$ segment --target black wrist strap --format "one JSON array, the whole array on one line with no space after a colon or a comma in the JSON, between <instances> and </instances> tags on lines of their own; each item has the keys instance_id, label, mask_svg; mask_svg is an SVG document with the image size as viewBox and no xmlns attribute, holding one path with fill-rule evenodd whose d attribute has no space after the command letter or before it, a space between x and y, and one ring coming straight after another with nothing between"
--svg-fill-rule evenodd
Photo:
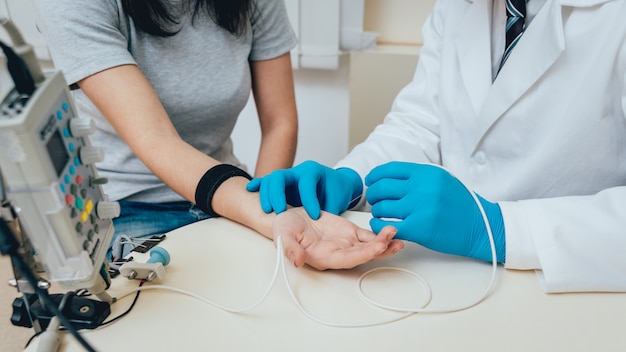
<instances>
[{"instance_id":1,"label":"black wrist strap","mask_svg":"<svg viewBox=\"0 0 626 352\"><path fill-rule=\"evenodd\" d=\"M213 209L211 205L214 194L221 184L232 177L241 176L250 180L253 178L246 172L239 168L229 164L219 164L209 169L200 180L196 188L195 196L196 206L212 217L221 217Z\"/></svg>"}]
</instances>

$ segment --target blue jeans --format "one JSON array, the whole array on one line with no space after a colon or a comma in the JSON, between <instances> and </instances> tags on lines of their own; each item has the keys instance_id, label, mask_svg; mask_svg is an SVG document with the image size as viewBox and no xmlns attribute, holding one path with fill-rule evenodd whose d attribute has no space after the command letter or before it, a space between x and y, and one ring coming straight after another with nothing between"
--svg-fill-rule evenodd
<instances>
[{"instance_id":1,"label":"blue jeans","mask_svg":"<svg viewBox=\"0 0 626 352\"><path fill-rule=\"evenodd\" d=\"M156 235L160 235L180 227L202 220L209 218L208 215L191 203L186 201L163 203L147 203L141 202L119 201L121 212L119 217L113 219L113 223L115 231L112 241L107 252L107 258L110 262L113 258L113 247L118 245L120 235L128 236L134 243L142 242L142 238L147 238ZM134 245L123 245L121 252L117 258L122 258L128 254L133 249Z\"/></svg>"}]
</instances>

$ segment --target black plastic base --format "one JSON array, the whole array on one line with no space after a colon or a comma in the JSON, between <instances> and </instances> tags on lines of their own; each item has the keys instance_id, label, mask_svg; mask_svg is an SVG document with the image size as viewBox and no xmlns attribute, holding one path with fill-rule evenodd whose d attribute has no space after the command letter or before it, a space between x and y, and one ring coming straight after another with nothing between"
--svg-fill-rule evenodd
<instances>
[{"instance_id":1,"label":"black plastic base","mask_svg":"<svg viewBox=\"0 0 626 352\"><path fill-rule=\"evenodd\" d=\"M98 327L110 313L110 304L106 302L98 301L83 297L79 297L72 295L68 297L61 312L72 324L76 330L85 329L94 329ZM12 325L33 328L32 321L38 321L42 330L46 329L53 315L41 305L36 295L14 299L13 304L12 303L13 311L11 318ZM53 302L58 306L63 298L64 294L53 294L49 296ZM30 319L28 308L24 299L28 299L30 310Z\"/></svg>"}]
</instances>

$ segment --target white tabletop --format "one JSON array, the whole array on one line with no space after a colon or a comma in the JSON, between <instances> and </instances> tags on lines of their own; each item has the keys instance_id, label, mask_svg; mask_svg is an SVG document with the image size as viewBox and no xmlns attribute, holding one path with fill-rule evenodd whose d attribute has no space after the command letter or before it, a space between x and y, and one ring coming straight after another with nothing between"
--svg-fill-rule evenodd
<instances>
[{"instance_id":1,"label":"white tabletop","mask_svg":"<svg viewBox=\"0 0 626 352\"><path fill-rule=\"evenodd\" d=\"M292 301L284 279L280 275L266 299L253 310L243 313L229 313L185 295L163 290L143 291L134 309L117 323L102 329L81 332L85 339L98 351L446 351L626 351L626 294L591 293L565 294L547 294L542 291L533 272L516 272L499 267L494 288L485 300L470 309L451 313L416 314L397 322L371 327L330 327L311 320ZM165 285L189 291L220 304L235 308L247 307L260 300L270 283L275 266L276 250L272 242L240 225L221 218L206 220L171 232L161 245L172 255L165 279L145 285ZM419 274L431 284L433 297L428 309L441 309L468 304L481 296L489 283L491 264L433 252L408 242L404 250L390 258L347 270L321 272L307 267L298 269L288 266L288 276L295 293L309 313L321 319L335 323L361 324L386 321L401 314L374 307L360 298L357 284L359 277L368 270L377 267L400 267ZM364 291L372 298L385 304L418 307L424 299L425 289L418 281L406 274L384 271L368 277L363 282ZM138 286L138 282L116 277L109 292L113 296L118 296ZM366 229L370 214L348 211L345 216ZM129 296L114 304L110 318L124 312L133 299ZM62 351L83 350L73 337L65 334ZM139 262L146 262L147 256L134 256ZM28 348L35 351L36 339Z\"/></svg>"}]
</instances>

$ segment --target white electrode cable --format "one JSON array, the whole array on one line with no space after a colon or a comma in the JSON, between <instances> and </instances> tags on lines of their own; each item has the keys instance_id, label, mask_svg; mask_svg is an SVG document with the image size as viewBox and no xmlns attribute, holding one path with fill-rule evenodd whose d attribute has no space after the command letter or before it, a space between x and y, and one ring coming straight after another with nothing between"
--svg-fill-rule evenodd
<instances>
[{"instance_id":1,"label":"white electrode cable","mask_svg":"<svg viewBox=\"0 0 626 352\"><path fill-rule=\"evenodd\" d=\"M429 286L426 281L417 275L407 270L396 268L375 268L363 274L359 279L359 291L363 299L369 303L380 308L389 310L419 313L449 313L464 310L472 307L483 301L490 293L494 286L497 273L497 259L495 243L491 227L483 207L475 193L471 190L461 181L457 179L471 195L479 209L488 235L491 250L492 260L492 272L490 281L483 293L478 298L471 302L457 307L442 309L429 309L419 308L415 309L409 308L388 306L375 302L365 295L362 289L362 281L369 275L377 271L386 270L391 270L402 271L418 278L426 285Z\"/></svg>"},{"instance_id":2,"label":"white electrode cable","mask_svg":"<svg viewBox=\"0 0 626 352\"><path fill-rule=\"evenodd\" d=\"M275 268L269 285L262 297L255 303L245 308L236 308L228 307L208 299L192 292L174 287L162 285L151 285L138 287L117 297L117 301L138 291L155 290L165 290L174 292L189 296L202 302L228 312L235 313L241 313L252 310L263 302L269 294L275 283L278 276L279 269L282 262L280 252L277 251L277 258Z\"/></svg>"},{"instance_id":3,"label":"white electrode cable","mask_svg":"<svg viewBox=\"0 0 626 352\"><path fill-rule=\"evenodd\" d=\"M492 230L485 211L477 196L470 188L457 178L460 183L471 195L481 214L485 226L491 249L492 261L492 272L489 284L480 296L469 303L449 308L435 309L426 309L432 298L432 290L427 281L417 274L405 269L390 267L382 267L371 269L360 276L357 282L357 288L362 299L366 302L381 309L402 313L396 317L376 322L360 323L343 323L326 321L311 314L301 303L294 291L288 278L282 240L280 236L276 239L277 247L275 269L270 284L262 297L254 304L246 308L233 308L222 305L191 292L170 286L156 285L138 287L118 297L117 301L135 292L147 290L164 290L171 291L186 295L228 312L241 313L251 310L263 302L275 284L279 269L282 269L283 277L292 300L301 312L308 318L320 324L333 327L344 327L349 328L368 327L387 324L401 320L418 313L448 313L460 311L473 307L481 302L487 297L494 286L497 272L497 255ZM424 302L417 308L390 306L374 301L363 292L363 282L365 278L377 271L395 271L404 273L411 276L422 284L426 291ZM447 172L446 168L436 165L432 165L438 167Z\"/></svg>"},{"instance_id":4,"label":"white electrode cable","mask_svg":"<svg viewBox=\"0 0 626 352\"><path fill-rule=\"evenodd\" d=\"M292 288L286 270L284 256L281 256L282 265L281 265L286 286L293 301L298 308L307 318L320 324L332 327L342 327L346 328L351 327L366 327L386 324L404 319L414 314L412 311L384 321L368 323L342 323L326 321L315 316L306 309L300 302ZM428 291L428 295L426 304L430 303L430 287L420 276L419 280L423 282ZM283 248L280 236L277 240L277 251L282 252Z\"/></svg>"}]
</instances>

